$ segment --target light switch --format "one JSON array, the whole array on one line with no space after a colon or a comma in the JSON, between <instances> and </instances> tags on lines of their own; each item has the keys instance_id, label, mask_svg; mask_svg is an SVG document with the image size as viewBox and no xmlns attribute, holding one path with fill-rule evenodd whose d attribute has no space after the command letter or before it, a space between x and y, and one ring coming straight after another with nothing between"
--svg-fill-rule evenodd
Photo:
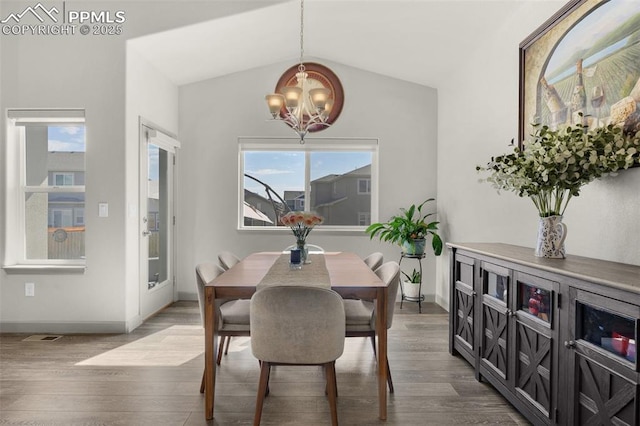
<instances>
[{"instance_id":1,"label":"light switch","mask_svg":"<svg viewBox=\"0 0 640 426\"><path fill-rule=\"evenodd\" d=\"M25 296L30 297L34 297L35 295L35 283L25 283Z\"/></svg>"},{"instance_id":2,"label":"light switch","mask_svg":"<svg viewBox=\"0 0 640 426\"><path fill-rule=\"evenodd\" d=\"M108 217L108 203L99 203L99 217Z\"/></svg>"}]
</instances>

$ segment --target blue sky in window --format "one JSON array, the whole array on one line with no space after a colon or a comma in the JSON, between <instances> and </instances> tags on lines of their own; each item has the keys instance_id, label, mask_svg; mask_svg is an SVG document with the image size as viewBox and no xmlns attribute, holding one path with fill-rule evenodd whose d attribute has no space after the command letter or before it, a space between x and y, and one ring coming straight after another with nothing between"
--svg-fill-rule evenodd
<instances>
[{"instance_id":1,"label":"blue sky in window","mask_svg":"<svg viewBox=\"0 0 640 426\"><path fill-rule=\"evenodd\" d=\"M278 152L274 151L245 152L244 161L245 173L250 175L270 185L282 197L285 190L298 191L304 191L305 153L301 151ZM312 152L311 157L311 181L332 174L343 174L372 163L370 152ZM253 180L245 179L245 188L253 192L264 195L263 187Z\"/></svg>"},{"instance_id":2,"label":"blue sky in window","mask_svg":"<svg viewBox=\"0 0 640 426\"><path fill-rule=\"evenodd\" d=\"M159 173L160 151L159 147L153 144L148 144L148 177L149 181L159 181L160 178Z\"/></svg>"},{"instance_id":3,"label":"blue sky in window","mask_svg":"<svg viewBox=\"0 0 640 426\"><path fill-rule=\"evenodd\" d=\"M86 152L85 137L85 125L72 126L66 125L64 126L48 126L48 148L50 152Z\"/></svg>"}]
</instances>

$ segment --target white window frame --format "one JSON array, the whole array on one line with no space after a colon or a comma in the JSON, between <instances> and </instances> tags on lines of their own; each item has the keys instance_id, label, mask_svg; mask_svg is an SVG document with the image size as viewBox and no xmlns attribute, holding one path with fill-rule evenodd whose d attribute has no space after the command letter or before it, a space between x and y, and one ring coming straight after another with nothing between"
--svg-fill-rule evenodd
<instances>
[{"instance_id":1,"label":"white window frame","mask_svg":"<svg viewBox=\"0 0 640 426\"><path fill-rule=\"evenodd\" d=\"M26 162L25 125L84 125L86 130L85 113L83 109L54 109L50 110L34 109L8 109L7 114L7 144L6 148L7 156L6 160L7 172L7 200L9 205L15 205L14 209L7 209L7 217L3 225L6 232L7 248L3 262L3 269L19 271L23 269L27 272L34 268L50 267L52 271L79 268L83 271L86 264L85 259L27 259L26 250L26 227L25 216L26 212L25 199L27 193L85 193L86 203L86 189L84 185L59 186L52 185L44 186L26 186Z\"/></svg>"},{"instance_id":2,"label":"white window frame","mask_svg":"<svg viewBox=\"0 0 640 426\"><path fill-rule=\"evenodd\" d=\"M378 215L378 189L379 171L378 160L379 154L377 138L354 137L350 138L328 138L305 137L305 143L301 144L299 138L259 137L247 137L243 136L238 138L238 201L238 230L283 232L287 234L291 232L288 227L280 226L252 226L244 225L243 209L244 195L244 151L294 151L305 152L305 200L310 199L310 156L312 152L324 151L333 152L351 152L358 151L371 153L371 221L377 221ZM367 227L355 225L350 226L328 225L323 224L316 227L313 232L344 231L354 231L361 232Z\"/></svg>"}]
</instances>

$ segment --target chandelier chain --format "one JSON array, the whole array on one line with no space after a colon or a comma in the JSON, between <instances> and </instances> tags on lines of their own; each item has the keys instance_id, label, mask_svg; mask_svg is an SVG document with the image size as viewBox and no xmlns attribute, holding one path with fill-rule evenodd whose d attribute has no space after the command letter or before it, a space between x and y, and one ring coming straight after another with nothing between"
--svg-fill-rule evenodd
<instances>
[{"instance_id":1,"label":"chandelier chain","mask_svg":"<svg viewBox=\"0 0 640 426\"><path fill-rule=\"evenodd\" d=\"M301 0L300 17L300 60L299 71L303 72L305 68L303 64L304 48L304 0Z\"/></svg>"},{"instance_id":2,"label":"chandelier chain","mask_svg":"<svg viewBox=\"0 0 640 426\"><path fill-rule=\"evenodd\" d=\"M304 0L300 0L300 55L298 67L298 71L295 76L295 82L291 79L284 87L277 89L280 93L267 95L266 98L273 120L286 122L299 136L302 145L306 134L311 131L316 131L331 126L330 117L333 106L333 99L331 99L331 91L328 87L312 88L307 87L308 74L305 70L304 59Z\"/></svg>"}]
</instances>

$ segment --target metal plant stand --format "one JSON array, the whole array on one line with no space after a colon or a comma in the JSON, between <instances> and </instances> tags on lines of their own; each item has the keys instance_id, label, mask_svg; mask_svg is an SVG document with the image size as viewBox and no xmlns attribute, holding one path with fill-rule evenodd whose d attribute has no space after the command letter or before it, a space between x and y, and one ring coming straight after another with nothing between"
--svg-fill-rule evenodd
<instances>
[{"instance_id":1,"label":"metal plant stand","mask_svg":"<svg viewBox=\"0 0 640 426\"><path fill-rule=\"evenodd\" d=\"M401 266L403 259L415 259L419 262L420 279L418 297L414 297L406 296L404 287L403 283L404 279L400 281L402 295L400 308L402 309L403 303L405 300L410 302L414 302L418 303L419 313L421 313L421 304L425 297L421 292L422 280L423 280L422 267L422 259L425 258L425 253L419 254L407 254L403 252L400 257L399 264Z\"/></svg>"}]
</instances>

